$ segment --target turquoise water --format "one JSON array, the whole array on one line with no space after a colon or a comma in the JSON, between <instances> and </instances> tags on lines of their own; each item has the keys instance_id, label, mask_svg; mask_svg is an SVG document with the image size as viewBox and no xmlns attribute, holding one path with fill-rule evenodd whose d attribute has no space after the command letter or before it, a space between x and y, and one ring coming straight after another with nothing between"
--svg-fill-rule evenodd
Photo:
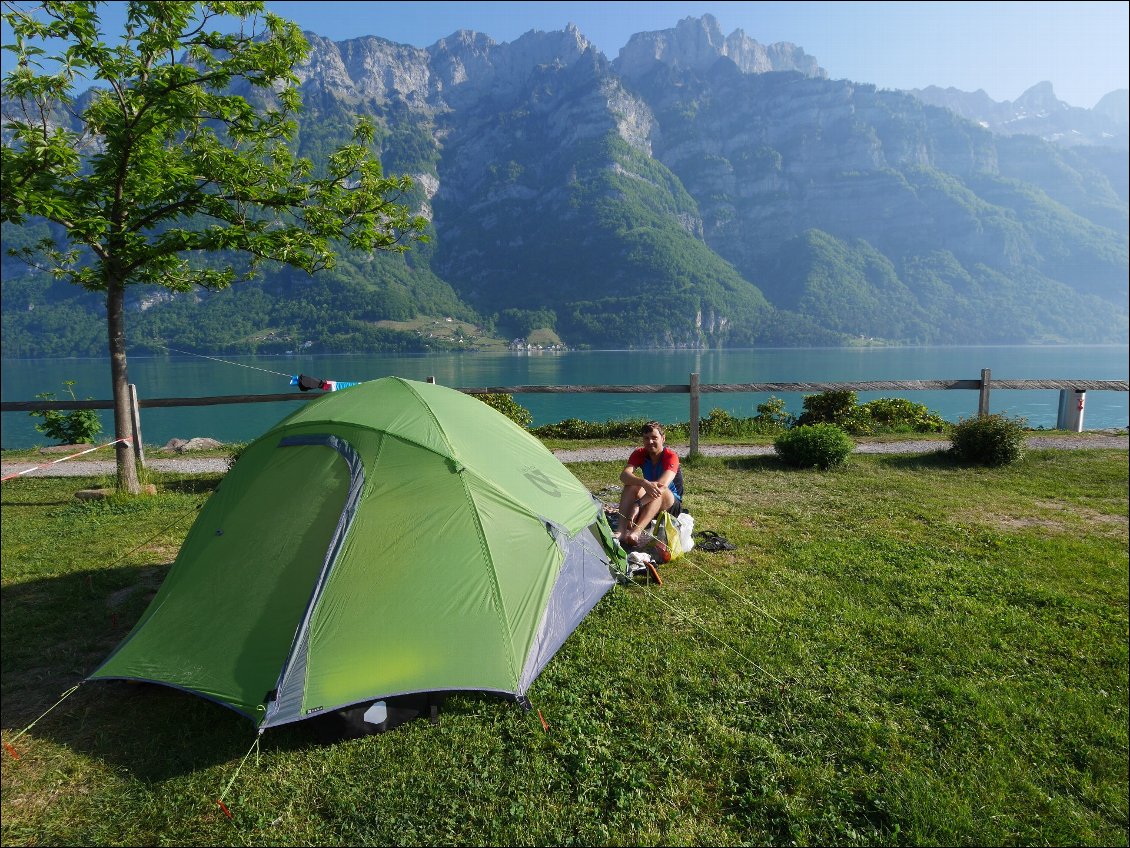
<instances>
[{"instance_id":1,"label":"turquoise water","mask_svg":"<svg viewBox=\"0 0 1130 848\"><path fill-rule=\"evenodd\" d=\"M459 388L530 385L687 384L691 373L698 372L701 384L771 382L858 382L880 380L979 380L982 368L991 368L993 379L1128 379L1129 346L832 348L699 351L596 351L557 353L479 353L201 358L197 356L131 357L130 377L142 398L283 393L298 390L289 386L289 375L301 373L324 379L359 381L392 375L421 380L433 375L438 383ZM298 407L292 402L142 410L142 430L145 443L162 445L172 438L210 437L227 442L249 441ZM596 421L645 416L671 422L690 418L686 394L638 395L610 394L518 394L515 399L531 411L536 426L572 417ZM0 361L0 396L5 401L34 400L37 393L52 391L65 398L64 380L75 380L78 398L110 399L109 361L102 358ZM1060 393L1055 390L1023 391L997 390L992 393L991 412L1026 418L1031 427L1053 428L1056 423ZM910 391L902 395L953 421L976 414L979 393L972 390ZM1126 427L1130 419L1126 392L1087 392L1085 429ZM26 413L2 413L2 447L11 449L50 443ZM704 417L715 406L738 416L752 416L769 394L704 393L700 411ZM780 394L795 415L802 411L803 394ZM892 393L858 393L861 403ZM113 432L109 411L101 413L105 432Z\"/></svg>"}]
</instances>

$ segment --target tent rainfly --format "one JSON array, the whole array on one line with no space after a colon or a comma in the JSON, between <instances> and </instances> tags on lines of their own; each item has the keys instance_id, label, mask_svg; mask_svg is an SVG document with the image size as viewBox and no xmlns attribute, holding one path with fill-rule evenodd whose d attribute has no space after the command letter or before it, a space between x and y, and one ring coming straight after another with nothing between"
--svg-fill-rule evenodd
<instances>
[{"instance_id":1,"label":"tent rainfly","mask_svg":"<svg viewBox=\"0 0 1130 848\"><path fill-rule=\"evenodd\" d=\"M113 653L87 679L135 679L179 688L219 703L248 716L260 731L342 708L401 694L469 690L502 693L520 699L556 651L610 587L624 564L598 500L537 439L480 400L443 386L387 377L319 397L288 417L247 447L201 511L153 602Z\"/></svg>"}]
</instances>

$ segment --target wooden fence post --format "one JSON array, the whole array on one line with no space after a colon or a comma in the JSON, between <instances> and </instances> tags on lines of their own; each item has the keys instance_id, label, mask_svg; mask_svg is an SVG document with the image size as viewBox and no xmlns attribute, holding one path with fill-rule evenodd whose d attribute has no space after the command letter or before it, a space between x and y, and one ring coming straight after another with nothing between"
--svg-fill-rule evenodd
<instances>
[{"instance_id":1,"label":"wooden fence post","mask_svg":"<svg viewBox=\"0 0 1130 848\"><path fill-rule=\"evenodd\" d=\"M143 442L140 423L140 408L138 400L137 390L135 384L128 384L130 409L131 411L132 427L134 436L134 451L139 467L144 467L144 453Z\"/></svg>"},{"instance_id":2,"label":"wooden fence post","mask_svg":"<svg viewBox=\"0 0 1130 848\"><path fill-rule=\"evenodd\" d=\"M690 374L690 399L689 403L690 409L689 433L690 440L689 457L695 457L699 455L699 429L700 407L699 374L695 372Z\"/></svg>"},{"instance_id":3,"label":"wooden fence post","mask_svg":"<svg viewBox=\"0 0 1130 848\"><path fill-rule=\"evenodd\" d=\"M990 414L991 369L981 369L981 375L978 411L978 417L984 417Z\"/></svg>"}]
</instances>

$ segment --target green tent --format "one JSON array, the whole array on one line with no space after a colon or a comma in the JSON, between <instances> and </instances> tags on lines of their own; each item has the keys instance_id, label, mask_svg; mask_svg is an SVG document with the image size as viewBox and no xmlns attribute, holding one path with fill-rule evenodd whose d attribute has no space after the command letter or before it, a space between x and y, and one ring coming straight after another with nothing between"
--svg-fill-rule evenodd
<instances>
[{"instance_id":1,"label":"green tent","mask_svg":"<svg viewBox=\"0 0 1130 848\"><path fill-rule=\"evenodd\" d=\"M288 417L247 447L198 516L157 596L131 632L89 679L138 679L187 690L248 715L261 730L333 710L400 694L462 690L498 692L521 698L553 654L614 582L623 562L598 501L539 441L488 405L451 388L388 377L327 394Z\"/></svg>"}]
</instances>

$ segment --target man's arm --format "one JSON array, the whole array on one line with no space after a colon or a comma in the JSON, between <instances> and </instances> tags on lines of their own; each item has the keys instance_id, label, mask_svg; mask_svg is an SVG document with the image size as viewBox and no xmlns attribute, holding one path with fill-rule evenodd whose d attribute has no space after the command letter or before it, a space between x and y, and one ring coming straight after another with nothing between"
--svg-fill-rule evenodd
<instances>
[{"instance_id":1,"label":"man's arm","mask_svg":"<svg viewBox=\"0 0 1130 848\"><path fill-rule=\"evenodd\" d=\"M650 481L641 475L636 477L637 467L629 464L621 472L620 479L625 488L635 486L642 490L644 496L651 498L661 497L668 484L674 477L674 472L664 472L657 481Z\"/></svg>"},{"instance_id":2,"label":"man's arm","mask_svg":"<svg viewBox=\"0 0 1130 848\"><path fill-rule=\"evenodd\" d=\"M677 475L678 469L678 459L676 455L674 458L669 461L663 471L657 479L656 484L662 488L668 488Z\"/></svg>"}]
</instances>

